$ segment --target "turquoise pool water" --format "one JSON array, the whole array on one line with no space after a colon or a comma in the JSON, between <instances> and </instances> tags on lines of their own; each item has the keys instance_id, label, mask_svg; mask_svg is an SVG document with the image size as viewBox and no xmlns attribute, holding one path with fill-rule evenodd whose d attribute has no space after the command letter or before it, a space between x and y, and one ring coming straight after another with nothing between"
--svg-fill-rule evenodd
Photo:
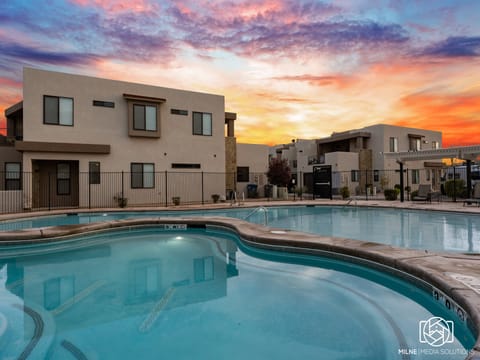
<instances>
[{"instance_id":1,"label":"turquoise pool water","mask_svg":"<svg viewBox=\"0 0 480 360\"><path fill-rule=\"evenodd\" d=\"M0 358L51 359L267 359L463 359L475 341L462 320L450 312L429 293L389 275L354 264L325 258L279 253L245 247L234 234L216 230L200 229L171 232L152 227L89 235L63 243L0 248L0 313L4 326L0 336ZM442 317L454 327L454 336L439 348L421 342L419 325L433 317ZM406 350L417 354L408 356L401 352Z\"/></svg>"},{"instance_id":2,"label":"turquoise pool water","mask_svg":"<svg viewBox=\"0 0 480 360\"><path fill-rule=\"evenodd\" d=\"M434 211L419 211L396 209L355 207L305 206L292 206L290 207L269 207L267 213L269 226L318 234L326 236L334 236L388 244L401 247L434 251L446 251L476 253L480 252L480 216L476 214L451 213ZM11 222L0 222L0 230L10 230L58 225L87 223L100 221L144 217L171 216L224 216L245 219L253 210L249 208L233 208L235 209L187 211L135 212L96 213L65 216L51 216ZM261 210L248 217L248 221L264 225L265 217L264 212Z\"/></svg>"}]
</instances>

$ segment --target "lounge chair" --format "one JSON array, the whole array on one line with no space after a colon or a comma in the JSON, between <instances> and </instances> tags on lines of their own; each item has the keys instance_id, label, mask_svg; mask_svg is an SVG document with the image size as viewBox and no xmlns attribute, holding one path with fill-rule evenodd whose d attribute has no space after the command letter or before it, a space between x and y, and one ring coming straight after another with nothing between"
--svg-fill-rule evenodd
<instances>
[{"instance_id":1,"label":"lounge chair","mask_svg":"<svg viewBox=\"0 0 480 360\"><path fill-rule=\"evenodd\" d=\"M475 184L473 193L473 197L468 199L465 199L463 205L465 206L466 204L470 205L471 204L477 204L477 206L480 206L480 182Z\"/></svg>"},{"instance_id":2,"label":"lounge chair","mask_svg":"<svg viewBox=\"0 0 480 360\"><path fill-rule=\"evenodd\" d=\"M440 192L434 191L432 191L431 186L430 184L420 184L418 190L417 195L413 196L412 199L414 201L427 201L431 202L433 200L431 199L436 199L439 203L441 195Z\"/></svg>"}]
</instances>

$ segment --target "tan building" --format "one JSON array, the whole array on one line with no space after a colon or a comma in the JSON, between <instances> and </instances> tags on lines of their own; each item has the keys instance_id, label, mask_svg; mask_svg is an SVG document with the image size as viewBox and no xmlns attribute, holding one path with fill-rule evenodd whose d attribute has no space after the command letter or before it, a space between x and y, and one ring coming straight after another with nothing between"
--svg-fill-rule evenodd
<instances>
[{"instance_id":1,"label":"tan building","mask_svg":"<svg viewBox=\"0 0 480 360\"><path fill-rule=\"evenodd\" d=\"M228 123L228 136L234 139L233 126L236 114L229 113L226 120L224 96L98 78L25 68L23 76L23 101L5 111L9 125L18 132L15 149L23 153L23 171L30 175L23 178L24 208L107 206L115 206L121 199L127 199L129 205L155 204L168 204L174 196L190 202L209 201L212 194L224 194L226 186L225 124Z\"/></svg>"},{"instance_id":2,"label":"tan building","mask_svg":"<svg viewBox=\"0 0 480 360\"><path fill-rule=\"evenodd\" d=\"M239 144L237 146L237 167L236 171L237 189L238 194L243 197L252 197L256 196L263 197L264 195L265 186L268 181L266 175L268 171L269 157L269 146L261 144Z\"/></svg>"}]
</instances>

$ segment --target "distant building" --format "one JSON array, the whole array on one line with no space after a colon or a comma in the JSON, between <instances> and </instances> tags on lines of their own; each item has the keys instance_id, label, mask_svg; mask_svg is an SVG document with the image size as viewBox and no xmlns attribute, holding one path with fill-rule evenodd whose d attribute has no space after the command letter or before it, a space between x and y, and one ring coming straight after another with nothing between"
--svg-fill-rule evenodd
<instances>
[{"instance_id":1,"label":"distant building","mask_svg":"<svg viewBox=\"0 0 480 360\"><path fill-rule=\"evenodd\" d=\"M278 145L271 148L270 153L287 159L294 175L297 186L306 186L311 192L313 188L313 167L318 166L330 166L334 175L333 180L333 188L334 192L343 186L347 186L355 193L364 192L367 186L374 187L379 190L385 187L393 187L399 175L394 173L399 168L394 159L385 159L383 154L387 152L416 151L427 149L439 149L442 145L442 132L382 124L377 124L359 129L336 133L328 137L314 140L300 140L284 145ZM420 161L408 163L409 172L409 182L414 190L421 183L431 183L433 188L438 189L440 185L442 162Z\"/></svg>"}]
</instances>

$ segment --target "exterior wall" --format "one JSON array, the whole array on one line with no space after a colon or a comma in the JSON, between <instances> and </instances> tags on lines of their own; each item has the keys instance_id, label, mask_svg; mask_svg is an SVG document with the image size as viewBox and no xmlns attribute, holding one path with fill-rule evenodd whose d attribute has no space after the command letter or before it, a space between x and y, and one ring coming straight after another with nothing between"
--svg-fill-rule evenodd
<instances>
[{"instance_id":1,"label":"exterior wall","mask_svg":"<svg viewBox=\"0 0 480 360\"><path fill-rule=\"evenodd\" d=\"M298 139L296 143L297 155L297 187L301 187L303 188L307 187L305 179L313 176L313 166L317 164L317 150L316 141L314 140Z\"/></svg>"},{"instance_id":2,"label":"exterior wall","mask_svg":"<svg viewBox=\"0 0 480 360\"><path fill-rule=\"evenodd\" d=\"M268 145L254 144L237 144L237 166L242 167L249 167L249 182L237 182L237 189L240 194L244 193L247 197L247 184L256 184L259 196L264 197L264 187L267 183L266 174L268 170L269 158L269 149Z\"/></svg>"},{"instance_id":3,"label":"exterior wall","mask_svg":"<svg viewBox=\"0 0 480 360\"><path fill-rule=\"evenodd\" d=\"M398 170L398 165L394 159L384 159L383 154L385 152L390 152L390 137L394 137L398 138L398 151L409 151L409 134L422 135L421 150L432 149L432 144L434 140L438 143L440 148L442 147L442 133L438 131L435 131L397 126L382 124L366 127L361 130L371 132L372 136L368 141L368 148L372 149L373 163L373 168L381 170ZM424 161L417 161L413 162L409 162L408 165L411 168L423 168Z\"/></svg>"},{"instance_id":4,"label":"exterior wall","mask_svg":"<svg viewBox=\"0 0 480 360\"><path fill-rule=\"evenodd\" d=\"M79 160L79 174L88 173L89 161L99 161L101 172L111 172L130 171L131 163L153 163L155 172L160 173L176 171L180 173L199 172L223 174L211 178L209 192L221 194L225 194L225 140L224 135L225 113L223 96L131 83L25 68L24 73L23 132L23 141L87 144L103 144L110 145L110 154L85 154L38 152L23 152L23 171L32 172L32 160ZM158 123L160 138L153 138L129 136L127 101L123 94L132 94L140 96L166 99L159 106L159 115ZM43 95L74 98L73 126L49 125L43 123ZM212 136L193 135L193 111L212 114ZM172 163L183 163L200 164L200 169L172 169ZM142 196L148 198L152 197L152 192L145 189L131 189L141 201ZM93 100L114 102L114 108L93 106ZM188 110L188 116L171 114L171 109ZM81 196L85 191L80 182L80 206L86 205ZM154 195L161 197L161 188ZM27 197L31 199L31 186Z\"/></svg>"},{"instance_id":5,"label":"exterior wall","mask_svg":"<svg viewBox=\"0 0 480 360\"><path fill-rule=\"evenodd\" d=\"M232 190L236 190L236 181L235 177L237 165L237 145L235 137L225 137L225 145L226 161L225 165L226 177L226 189L227 193Z\"/></svg>"}]
</instances>

